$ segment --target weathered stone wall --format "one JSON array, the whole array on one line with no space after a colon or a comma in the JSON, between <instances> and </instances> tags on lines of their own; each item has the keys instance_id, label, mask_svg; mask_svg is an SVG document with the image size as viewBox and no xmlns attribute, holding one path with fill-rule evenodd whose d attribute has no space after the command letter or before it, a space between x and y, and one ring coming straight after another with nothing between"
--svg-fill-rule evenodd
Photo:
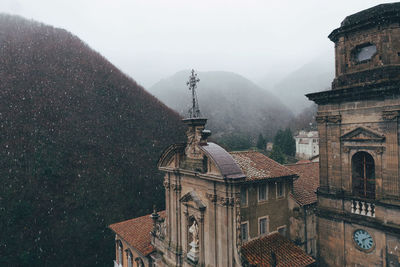
<instances>
[{"instance_id":1,"label":"weathered stone wall","mask_svg":"<svg viewBox=\"0 0 400 267\"><path fill-rule=\"evenodd\" d=\"M319 106L317 119L319 122L318 126L320 131L320 169L321 189L331 192L343 192L348 194L352 194L351 180L351 158L356 152L361 151L367 152L374 158L376 183L376 199L383 199L389 198L399 200L399 187L400 183L399 178L399 140L398 127L399 129L398 117L400 110L400 97L392 97L384 100L375 101L371 100L368 101L348 102L340 104L322 105ZM361 127L366 129L366 132L361 131L352 137L347 138L344 136ZM382 137L382 140L378 140L376 136L366 136L370 130L375 134Z\"/></svg>"},{"instance_id":2,"label":"weathered stone wall","mask_svg":"<svg viewBox=\"0 0 400 267\"><path fill-rule=\"evenodd\" d=\"M318 198L319 216L318 222L319 244L319 258L324 266L384 266L390 261L399 264L398 249L394 250L394 244L400 241L400 236L392 234L390 244L385 241L390 232L400 231L400 205L399 188L400 184L399 155L399 128L400 96L393 96L377 100L352 101L334 104L319 105L318 116L320 135L320 171L321 186ZM353 213L351 203L354 198L352 190L352 177L351 164L352 156L359 151L366 151L374 158L376 185L376 199L369 201L375 205L374 217L358 215ZM369 232L373 237L375 242L373 250L367 253L357 248L353 239L353 234L356 229L363 229ZM387 250L389 245L393 248L391 254Z\"/></svg>"},{"instance_id":3,"label":"weathered stone wall","mask_svg":"<svg viewBox=\"0 0 400 267\"><path fill-rule=\"evenodd\" d=\"M350 223L343 221L337 221L320 217L318 222L319 240L320 247L319 248L320 262L321 266L398 266L399 258L399 248L397 246L400 240L398 236L393 236L375 228L367 227L364 224ZM358 249L353 238L354 232L359 229L363 229L370 233L374 240L374 245L372 250L368 252ZM388 265L390 259L394 265Z\"/></svg>"},{"instance_id":4,"label":"weathered stone wall","mask_svg":"<svg viewBox=\"0 0 400 267\"><path fill-rule=\"evenodd\" d=\"M300 247L307 253L313 256L313 257L317 257L317 229L316 224L315 204L305 206L299 206L293 198L289 197L289 204L290 238L294 243Z\"/></svg>"},{"instance_id":5,"label":"weathered stone wall","mask_svg":"<svg viewBox=\"0 0 400 267\"><path fill-rule=\"evenodd\" d=\"M394 23L387 25L381 25L340 36L335 45L336 65L336 76L368 70L384 66L400 64L400 28L399 23ZM355 50L358 47L368 43L376 46L377 50L376 54L369 60L365 62L358 62L355 58ZM370 77L370 81L375 80L377 77Z\"/></svg>"}]
</instances>

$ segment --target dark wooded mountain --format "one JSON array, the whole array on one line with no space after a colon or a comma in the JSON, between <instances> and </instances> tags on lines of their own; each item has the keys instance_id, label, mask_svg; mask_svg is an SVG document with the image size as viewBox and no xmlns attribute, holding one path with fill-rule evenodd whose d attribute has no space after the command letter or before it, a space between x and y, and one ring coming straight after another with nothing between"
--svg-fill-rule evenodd
<instances>
[{"instance_id":1,"label":"dark wooded mountain","mask_svg":"<svg viewBox=\"0 0 400 267\"><path fill-rule=\"evenodd\" d=\"M334 76L334 64L333 57L328 53L326 53L304 65L286 76L274 85L267 85L269 84L268 80L260 81L264 88L268 89L272 92L286 105L296 114L300 112L305 108L309 107L312 103L305 97L305 94L313 92L323 91L329 89ZM270 77L266 77L270 80Z\"/></svg>"},{"instance_id":2,"label":"dark wooded mountain","mask_svg":"<svg viewBox=\"0 0 400 267\"><path fill-rule=\"evenodd\" d=\"M209 119L207 126L213 132L213 136L217 138L239 132L249 135L256 139L260 133L271 139L277 130L285 127L288 122L293 116L287 107L283 105L279 99L272 94L262 89L252 82L245 78L235 73L219 71L211 71L209 72L199 72L198 75L200 82L197 90L200 109L203 115ZM187 114L190 107L191 92L187 89L186 82L190 74L189 70L179 72L168 78L162 80L153 86L148 90L156 96L170 107L183 115Z\"/></svg>"},{"instance_id":3,"label":"dark wooded mountain","mask_svg":"<svg viewBox=\"0 0 400 267\"><path fill-rule=\"evenodd\" d=\"M37 266L110 266L114 255L113 236L107 228L108 224L141 215L149 211L154 202L161 208L164 200L161 174L157 172L156 163L163 148L170 144L184 140L184 128L177 113L168 108L88 46L67 31L9 15L0 14L0 134L0 175L1 179L0 196L0 266L30 265Z\"/></svg>"}]
</instances>

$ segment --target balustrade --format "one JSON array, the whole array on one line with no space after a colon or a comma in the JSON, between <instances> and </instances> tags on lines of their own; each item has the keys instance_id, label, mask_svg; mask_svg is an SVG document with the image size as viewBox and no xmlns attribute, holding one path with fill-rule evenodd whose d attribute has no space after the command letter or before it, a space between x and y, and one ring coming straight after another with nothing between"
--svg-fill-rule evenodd
<instances>
[{"instance_id":1,"label":"balustrade","mask_svg":"<svg viewBox=\"0 0 400 267\"><path fill-rule=\"evenodd\" d=\"M351 213L367 216L371 217L375 217L375 206L373 203L369 203L364 201L356 200L352 200L351 207Z\"/></svg>"}]
</instances>

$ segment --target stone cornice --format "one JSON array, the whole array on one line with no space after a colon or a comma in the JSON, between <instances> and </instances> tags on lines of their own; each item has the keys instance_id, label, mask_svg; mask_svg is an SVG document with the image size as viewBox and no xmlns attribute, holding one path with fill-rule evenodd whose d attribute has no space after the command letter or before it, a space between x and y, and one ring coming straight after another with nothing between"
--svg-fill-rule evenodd
<instances>
[{"instance_id":1,"label":"stone cornice","mask_svg":"<svg viewBox=\"0 0 400 267\"><path fill-rule=\"evenodd\" d=\"M319 123L340 123L341 121L341 115L339 114L337 115L317 115L316 117L316 121Z\"/></svg>"},{"instance_id":2,"label":"stone cornice","mask_svg":"<svg viewBox=\"0 0 400 267\"><path fill-rule=\"evenodd\" d=\"M357 71L349 73L344 73L336 77L335 78L332 83L332 90L338 90L342 89L355 87L359 86L363 87L366 85L374 85L375 87L379 87L379 84L386 83L390 82L393 83L400 80L400 65L385 65L360 71Z\"/></svg>"},{"instance_id":3,"label":"stone cornice","mask_svg":"<svg viewBox=\"0 0 400 267\"><path fill-rule=\"evenodd\" d=\"M311 100L318 104L322 104L341 103L345 102L354 101L373 99L383 99L388 96L392 97L395 96L400 96L400 81L390 82L383 83L379 85L373 84L343 89L331 90L309 94L305 95Z\"/></svg>"},{"instance_id":4,"label":"stone cornice","mask_svg":"<svg viewBox=\"0 0 400 267\"><path fill-rule=\"evenodd\" d=\"M391 23L398 23L400 16L400 3L390 3L388 4L382 4L359 12L349 16L342 22L340 27L331 32L331 33L328 37L331 41L336 42L338 41L339 37L349 33L359 31L362 29L370 28L379 25L381 26L390 24Z\"/></svg>"},{"instance_id":5,"label":"stone cornice","mask_svg":"<svg viewBox=\"0 0 400 267\"><path fill-rule=\"evenodd\" d=\"M396 118L398 118L400 114L400 110L387 110L382 112L382 119L385 121L393 121L398 119Z\"/></svg>"},{"instance_id":6,"label":"stone cornice","mask_svg":"<svg viewBox=\"0 0 400 267\"><path fill-rule=\"evenodd\" d=\"M400 233L400 225L390 223L386 223L376 218L355 214L348 212L333 209L318 207L316 212L318 217L338 221L343 221L349 223L361 225L372 228L379 229L386 232L392 233L396 233L396 234Z\"/></svg>"}]
</instances>

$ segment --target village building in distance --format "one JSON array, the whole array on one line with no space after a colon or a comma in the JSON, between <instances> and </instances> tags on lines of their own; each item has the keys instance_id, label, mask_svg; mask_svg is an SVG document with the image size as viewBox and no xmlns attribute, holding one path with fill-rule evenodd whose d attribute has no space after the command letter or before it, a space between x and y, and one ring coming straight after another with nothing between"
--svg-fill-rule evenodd
<instances>
[{"instance_id":1,"label":"village building in distance","mask_svg":"<svg viewBox=\"0 0 400 267\"><path fill-rule=\"evenodd\" d=\"M295 138L296 146L296 158L302 159L306 159L308 160L313 158L314 157L319 155L319 142L318 131L311 131L307 132L305 131L301 131L293 138Z\"/></svg>"},{"instance_id":2,"label":"village building in distance","mask_svg":"<svg viewBox=\"0 0 400 267\"><path fill-rule=\"evenodd\" d=\"M316 266L400 266L400 93L400 3L379 5L347 17L338 28L328 36L335 44L336 62L336 76L332 84L332 90L306 95L318 104L319 162L304 161L284 166L255 151L228 152L218 145L209 141L210 131L205 130L206 119L201 117L194 95L197 79L193 72L189 82L193 95L193 106L189 118L184 120L187 126L187 142L182 144L173 144L164 151L158 163L158 169L164 172L165 210L111 225L110 229L116 234L114 267L146 266Z\"/></svg>"}]
</instances>

